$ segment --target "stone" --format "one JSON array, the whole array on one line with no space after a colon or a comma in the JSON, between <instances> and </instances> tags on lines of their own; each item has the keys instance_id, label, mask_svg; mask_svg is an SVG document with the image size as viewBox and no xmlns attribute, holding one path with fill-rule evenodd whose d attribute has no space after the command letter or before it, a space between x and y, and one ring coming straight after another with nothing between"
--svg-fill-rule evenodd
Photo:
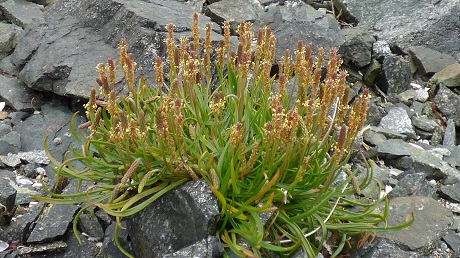
<instances>
[{"instance_id":1,"label":"stone","mask_svg":"<svg viewBox=\"0 0 460 258\"><path fill-rule=\"evenodd\" d=\"M425 102L428 100L429 96L429 94L427 90L423 89L409 89L397 95L398 99L402 102L406 104L410 103L414 101Z\"/></svg>"},{"instance_id":2,"label":"stone","mask_svg":"<svg viewBox=\"0 0 460 258\"><path fill-rule=\"evenodd\" d=\"M61 241L55 241L57 242L38 244L36 244L24 247L19 250L19 255L22 256L37 254L61 251L65 250L67 248L67 244L65 242Z\"/></svg>"},{"instance_id":3,"label":"stone","mask_svg":"<svg viewBox=\"0 0 460 258\"><path fill-rule=\"evenodd\" d=\"M370 64L371 60L372 46L375 40L372 36L366 33L362 29L351 27L353 28L347 28L340 30L340 34L342 34L345 38L345 43L340 46L339 53L342 57L344 61L344 64L352 66L358 68L358 69Z\"/></svg>"},{"instance_id":4,"label":"stone","mask_svg":"<svg viewBox=\"0 0 460 258\"><path fill-rule=\"evenodd\" d=\"M449 147L453 147L457 145L456 134L456 130L454 121L451 119L450 118L447 122L447 126L446 126L443 140L442 144L445 146Z\"/></svg>"},{"instance_id":5,"label":"stone","mask_svg":"<svg viewBox=\"0 0 460 258\"><path fill-rule=\"evenodd\" d=\"M22 32L22 28L13 24L3 23L5 22L0 22L0 59L2 59L11 54L15 47L18 41L18 39Z\"/></svg>"},{"instance_id":6,"label":"stone","mask_svg":"<svg viewBox=\"0 0 460 258\"><path fill-rule=\"evenodd\" d=\"M112 222L106 229L101 252L102 257L119 258L126 258L126 255L121 252L116 244L114 240L114 231L116 226L116 222ZM131 243L129 240L129 236L127 230L118 229L118 240L123 249L127 251L128 253L133 254L133 251L131 247ZM125 221L122 221L121 224L126 229L126 225Z\"/></svg>"},{"instance_id":7,"label":"stone","mask_svg":"<svg viewBox=\"0 0 460 258\"><path fill-rule=\"evenodd\" d=\"M0 217L3 215L13 215L9 213L13 210L13 209L15 205L15 201L17 192L10 184L10 180L4 178L0 175L0 206ZM1 223L1 218L0 221Z\"/></svg>"},{"instance_id":8,"label":"stone","mask_svg":"<svg viewBox=\"0 0 460 258\"><path fill-rule=\"evenodd\" d=\"M373 59L372 59L369 66L366 71L363 77L363 80L366 85L370 86L374 84L374 81L381 72L382 70L382 66L377 60Z\"/></svg>"},{"instance_id":9,"label":"stone","mask_svg":"<svg viewBox=\"0 0 460 258\"><path fill-rule=\"evenodd\" d=\"M309 5L305 4L302 2L297 2L297 5L289 5L279 6L279 11L284 22L288 21L293 22L297 21L300 22L310 22L315 24L335 31L339 31L339 25L336 19L331 15L324 12L318 10Z\"/></svg>"},{"instance_id":10,"label":"stone","mask_svg":"<svg viewBox=\"0 0 460 258\"><path fill-rule=\"evenodd\" d=\"M412 124L413 126L422 130L429 132L433 132L436 128L440 126L437 122L436 120L421 116L414 116L411 118Z\"/></svg>"},{"instance_id":11,"label":"stone","mask_svg":"<svg viewBox=\"0 0 460 258\"><path fill-rule=\"evenodd\" d=\"M377 150L379 155L382 155L386 157L408 156L411 155L410 146L409 144L404 141L400 139L388 139L387 141L379 142L376 145Z\"/></svg>"},{"instance_id":12,"label":"stone","mask_svg":"<svg viewBox=\"0 0 460 258\"><path fill-rule=\"evenodd\" d=\"M460 235L456 232L453 230L449 230L446 235L444 235L442 239L446 242L449 247L454 251L453 257L458 257L460 254Z\"/></svg>"},{"instance_id":13,"label":"stone","mask_svg":"<svg viewBox=\"0 0 460 258\"><path fill-rule=\"evenodd\" d=\"M382 64L382 72L376 79L376 83L383 92L389 95L396 95L409 89L412 75L409 63L397 56L389 55L385 56Z\"/></svg>"},{"instance_id":14,"label":"stone","mask_svg":"<svg viewBox=\"0 0 460 258\"><path fill-rule=\"evenodd\" d=\"M443 157L443 160L455 167L459 167L460 165L460 146L450 146L450 148L449 148L451 151L450 155L446 156Z\"/></svg>"},{"instance_id":15,"label":"stone","mask_svg":"<svg viewBox=\"0 0 460 258\"><path fill-rule=\"evenodd\" d=\"M455 183L457 184L449 185L442 185L440 189L440 196L445 199L456 203L460 203L460 194L458 190L460 186L460 183Z\"/></svg>"},{"instance_id":16,"label":"stone","mask_svg":"<svg viewBox=\"0 0 460 258\"><path fill-rule=\"evenodd\" d=\"M385 129L391 130L397 133L406 135L410 138L415 138L416 134L412 126L411 120L408 115L404 108L400 107L395 107L390 110L386 116L384 116L380 122L379 127Z\"/></svg>"},{"instance_id":17,"label":"stone","mask_svg":"<svg viewBox=\"0 0 460 258\"><path fill-rule=\"evenodd\" d=\"M455 29L460 27L460 19L451 19L460 16L460 2L456 1L409 0L402 2L398 0L379 1L379 0L364 1L348 0L333 0L334 5L346 20L375 35L382 41L386 41L391 46L397 46L405 51L412 46L424 46L442 53L451 55L460 61L460 50L458 47L458 31Z\"/></svg>"},{"instance_id":18,"label":"stone","mask_svg":"<svg viewBox=\"0 0 460 258\"><path fill-rule=\"evenodd\" d=\"M30 89L24 84L19 81L16 77L6 76L0 74L0 84L4 86L0 88L0 95L7 105L12 108L16 111L32 111L38 108L42 105L42 98L41 93Z\"/></svg>"},{"instance_id":19,"label":"stone","mask_svg":"<svg viewBox=\"0 0 460 258\"><path fill-rule=\"evenodd\" d=\"M81 232L86 234L93 238L97 241L101 241L103 239L104 235L104 231L96 216L93 216L89 214L83 213L82 213L79 218L79 224L78 224L81 229Z\"/></svg>"},{"instance_id":20,"label":"stone","mask_svg":"<svg viewBox=\"0 0 460 258\"><path fill-rule=\"evenodd\" d=\"M411 196L418 196L433 197L436 191L435 187L429 183L426 179L426 175L423 173L414 173L412 174L408 174L401 179L389 194L390 198L402 197Z\"/></svg>"},{"instance_id":21,"label":"stone","mask_svg":"<svg viewBox=\"0 0 460 258\"><path fill-rule=\"evenodd\" d=\"M450 64L456 63L456 59L450 55L441 53L441 52L434 50L424 46L413 46L408 49L411 59L410 59L421 73L422 76L431 76L440 71Z\"/></svg>"},{"instance_id":22,"label":"stone","mask_svg":"<svg viewBox=\"0 0 460 258\"><path fill-rule=\"evenodd\" d=\"M449 87L460 87L460 63L455 63L447 66L445 68L438 72L434 74L430 81L431 81L437 84L443 85Z\"/></svg>"},{"instance_id":23,"label":"stone","mask_svg":"<svg viewBox=\"0 0 460 258\"><path fill-rule=\"evenodd\" d=\"M186 247L182 249L170 254L166 254L161 257L166 258L171 258L175 257L179 258L186 257L204 257L215 258L222 257L224 250L223 246L215 236L208 236L207 238L195 243L195 244Z\"/></svg>"},{"instance_id":24,"label":"stone","mask_svg":"<svg viewBox=\"0 0 460 258\"><path fill-rule=\"evenodd\" d=\"M452 119L456 126L460 126L460 96L445 86L440 85L435 96L434 95L433 101L442 114L444 116L448 119Z\"/></svg>"},{"instance_id":25,"label":"stone","mask_svg":"<svg viewBox=\"0 0 460 258\"><path fill-rule=\"evenodd\" d=\"M415 218L414 222L407 228L399 231L379 232L377 235L378 238L384 238L398 243L411 251L421 251L434 245L435 242L440 240L441 236L445 235L453 221L453 216L451 211L445 208L438 202L432 198L416 196L410 197L399 197L391 200L389 209L390 209L386 222L388 226L395 226L405 222L411 218L411 213ZM435 221L435 223L426 223Z\"/></svg>"},{"instance_id":26,"label":"stone","mask_svg":"<svg viewBox=\"0 0 460 258\"><path fill-rule=\"evenodd\" d=\"M376 132L373 130L367 130L363 132L364 141L372 146L376 146L377 144L385 142L387 139L383 134Z\"/></svg>"},{"instance_id":27,"label":"stone","mask_svg":"<svg viewBox=\"0 0 460 258\"><path fill-rule=\"evenodd\" d=\"M0 155L6 155L10 153L14 154L18 153L21 147L21 143L20 136L17 132L13 131L12 131L0 138Z\"/></svg>"},{"instance_id":28,"label":"stone","mask_svg":"<svg viewBox=\"0 0 460 258\"><path fill-rule=\"evenodd\" d=\"M312 54L316 56L318 47L323 47L325 51L325 57L328 57L328 51L332 48L339 49L341 45L345 42L345 38L334 30L325 28L310 22L300 22L297 21L293 22L284 22L279 28L273 32L277 40L276 44L275 61L279 61L284 54L286 49L289 49L293 53L297 48L298 41L303 41L304 45L312 43ZM324 64L327 64L327 61L323 61Z\"/></svg>"},{"instance_id":29,"label":"stone","mask_svg":"<svg viewBox=\"0 0 460 258\"><path fill-rule=\"evenodd\" d=\"M200 180L198 181L190 181L170 191L142 210L132 216L126 218L128 232L132 240L134 251L137 257L161 257L160 255L170 254L192 245L205 239L210 235L215 235L216 225L219 214L216 197L211 192L206 182Z\"/></svg>"},{"instance_id":30,"label":"stone","mask_svg":"<svg viewBox=\"0 0 460 258\"><path fill-rule=\"evenodd\" d=\"M173 1L150 0L149 2L129 0L125 1L117 0L76 1L62 0L46 8L45 15L45 21L27 27L12 56L13 65L25 65L18 77L29 87L41 91L50 91L60 95L88 98L91 88L97 86L95 79L97 74L94 68L98 63L106 62L107 58L118 59L118 53L117 46L123 36L127 40L128 51L134 54L137 65L137 78L144 75L148 84L153 81L153 71L152 62L159 56L163 54L165 48L164 39L166 35L165 25L172 23L176 24L175 34L177 38L191 35L192 16L193 10L187 5ZM215 32L220 32L219 25L212 23L212 30L211 35L212 43L217 44L223 37ZM115 86L118 91L126 91L125 86L121 78L121 73L118 73L117 82ZM210 18L201 15L199 22L199 27L204 29L206 23L210 22ZM200 34L204 36L204 30L200 30Z\"/></svg>"},{"instance_id":31,"label":"stone","mask_svg":"<svg viewBox=\"0 0 460 258\"><path fill-rule=\"evenodd\" d=\"M258 13L262 13L264 11L262 5L261 5L255 1L235 0L222 0L217 2L210 4L205 8L205 14L210 17L212 21L221 24L225 21L229 22L232 29L236 31L237 27L241 22L245 21L254 22L258 16Z\"/></svg>"},{"instance_id":32,"label":"stone","mask_svg":"<svg viewBox=\"0 0 460 258\"><path fill-rule=\"evenodd\" d=\"M39 203L29 208L28 212L14 221L4 230L0 232L0 238L10 242L14 241L18 241L25 244L29 235L33 228L33 224L37 219L42 212L44 208L44 203Z\"/></svg>"},{"instance_id":33,"label":"stone","mask_svg":"<svg viewBox=\"0 0 460 258\"><path fill-rule=\"evenodd\" d=\"M70 223L72 223L75 214L79 207L75 205L62 205L54 204L46 208L47 210L42 218L38 221L27 240L27 243L32 243L49 242L63 236L66 232Z\"/></svg>"},{"instance_id":34,"label":"stone","mask_svg":"<svg viewBox=\"0 0 460 258\"><path fill-rule=\"evenodd\" d=\"M0 69L5 72L6 72L11 75L17 76L19 74L20 70L21 67L17 66L14 66L11 62L11 55L9 55L4 58L0 60Z\"/></svg>"},{"instance_id":35,"label":"stone","mask_svg":"<svg viewBox=\"0 0 460 258\"><path fill-rule=\"evenodd\" d=\"M36 4L29 1L23 0L8 0L0 4L0 9L6 17L10 22L24 28L29 24L39 21L43 21L43 13L40 9L40 6Z\"/></svg>"},{"instance_id":36,"label":"stone","mask_svg":"<svg viewBox=\"0 0 460 258\"><path fill-rule=\"evenodd\" d=\"M356 251L351 254L350 258L386 258L390 257L395 258L416 258L420 257L416 252L404 250L404 248L401 248L398 244L391 241L387 239L379 239L371 242L367 242L363 247Z\"/></svg>"}]
</instances>

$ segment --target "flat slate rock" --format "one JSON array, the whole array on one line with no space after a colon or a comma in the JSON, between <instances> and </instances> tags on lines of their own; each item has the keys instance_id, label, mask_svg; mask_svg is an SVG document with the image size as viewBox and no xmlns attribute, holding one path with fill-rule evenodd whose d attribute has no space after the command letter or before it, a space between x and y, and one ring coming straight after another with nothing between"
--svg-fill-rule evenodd
<instances>
[{"instance_id":1,"label":"flat slate rock","mask_svg":"<svg viewBox=\"0 0 460 258\"><path fill-rule=\"evenodd\" d=\"M45 215L42 219L38 221L26 242L31 243L48 242L64 236L68 229L69 225L73 220L75 214L79 207L75 205L51 205L50 209L45 211Z\"/></svg>"},{"instance_id":2,"label":"flat slate rock","mask_svg":"<svg viewBox=\"0 0 460 258\"><path fill-rule=\"evenodd\" d=\"M384 238L399 243L412 251L420 251L428 246L433 246L434 243L439 240L441 236L445 234L453 222L453 216L452 212L444 207L438 202L432 198L426 197L415 196L413 197L401 197L390 200L390 211L387 220L389 226L395 226L408 220L412 213L415 217L414 222L406 229L398 231L377 233L377 238Z\"/></svg>"}]
</instances>

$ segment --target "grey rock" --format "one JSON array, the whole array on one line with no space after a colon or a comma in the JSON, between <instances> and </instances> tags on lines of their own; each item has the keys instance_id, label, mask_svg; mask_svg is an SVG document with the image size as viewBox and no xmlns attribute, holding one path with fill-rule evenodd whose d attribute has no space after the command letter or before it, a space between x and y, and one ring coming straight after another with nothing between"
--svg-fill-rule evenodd
<instances>
[{"instance_id":1,"label":"grey rock","mask_svg":"<svg viewBox=\"0 0 460 258\"><path fill-rule=\"evenodd\" d=\"M6 123L4 122L6 121L0 121L0 137L2 137L12 131L12 129L11 125L10 125Z\"/></svg>"},{"instance_id":2,"label":"grey rock","mask_svg":"<svg viewBox=\"0 0 460 258\"><path fill-rule=\"evenodd\" d=\"M184 257L207 257L211 258L216 257L214 258L222 257L224 250L223 246L215 236L208 236L207 238L195 243L195 244L186 247L182 249L170 254L166 254L161 257L166 258L171 258L175 257L179 258Z\"/></svg>"},{"instance_id":3,"label":"grey rock","mask_svg":"<svg viewBox=\"0 0 460 258\"><path fill-rule=\"evenodd\" d=\"M386 138L393 139L400 139L405 140L408 138L407 135L399 133L396 132L390 129L383 128L379 127L371 126L371 130L377 133L383 134Z\"/></svg>"},{"instance_id":4,"label":"grey rock","mask_svg":"<svg viewBox=\"0 0 460 258\"><path fill-rule=\"evenodd\" d=\"M424 46L413 46L408 49L411 59L410 59L421 73L424 76L431 76L440 71L450 64L456 63L456 59L450 55L446 54L436 51Z\"/></svg>"},{"instance_id":5,"label":"grey rock","mask_svg":"<svg viewBox=\"0 0 460 258\"><path fill-rule=\"evenodd\" d=\"M442 144L445 146L450 147L456 146L457 145L456 134L456 130L454 121L451 119L450 118L447 122L447 126L446 126L443 140Z\"/></svg>"},{"instance_id":6,"label":"grey rock","mask_svg":"<svg viewBox=\"0 0 460 258\"><path fill-rule=\"evenodd\" d=\"M435 74L434 75L431 79L432 82L449 87L459 87L460 85L460 63L455 63L447 66L443 69Z\"/></svg>"},{"instance_id":7,"label":"grey rock","mask_svg":"<svg viewBox=\"0 0 460 258\"><path fill-rule=\"evenodd\" d=\"M389 194L390 198L402 197L411 196L418 196L433 197L436 190L434 186L429 183L426 179L426 175L423 173L416 173L412 174L409 174L404 177L400 180L399 180L397 184Z\"/></svg>"},{"instance_id":8,"label":"grey rock","mask_svg":"<svg viewBox=\"0 0 460 258\"><path fill-rule=\"evenodd\" d=\"M389 258L387 257L396 258L421 258L417 252L404 250L405 248L400 246L396 243L393 242L387 239L379 239L370 243L366 243L363 247L352 254L349 258Z\"/></svg>"},{"instance_id":9,"label":"grey rock","mask_svg":"<svg viewBox=\"0 0 460 258\"><path fill-rule=\"evenodd\" d=\"M5 102L9 106L15 110L20 111L30 111L39 108L42 104L42 99L41 94L28 88L15 77L0 75L0 83L3 87L0 87L0 95Z\"/></svg>"},{"instance_id":10,"label":"grey rock","mask_svg":"<svg viewBox=\"0 0 460 258\"><path fill-rule=\"evenodd\" d=\"M279 61L284 54L286 49L288 49L292 52L297 49L298 41L303 41L305 45L311 43L313 44L312 52L315 56L317 53L317 48L322 47L324 48L326 53L333 48L339 49L341 45L345 42L345 38L335 31L309 22L284 22L274 33L277 40L277 47L275 55L275 61ZM327 54L324 55L327 57Z\"/></svg>"},{"instance_id":11,"label":"grey rock","mask_svg":"<svg viewBox=\"0 0 460 258\"><path fill-rule=\"evenodd\" d=\"M18 253L19 253L20 256L24 256L31 255L39 253L47 253L51 252L62 251L66 249L67 248L67 244L65 242L61 241L57 241L55 242L50 243L36 244L30 245L20 249Z\"/></svg>"},{"instance_id":12,"label":"grey rock","mask_svg":"<svg viewBox=\"0 0 460 258\"><path fill-rule=\"evenodd\" d=\"M86 237L81 237L81 243L79 243L77 239L72 230L68 230L62 241L58 242L63 242L67 245L66 249L59 252L39 253L33 255L32 258L62 258L85 257L103 257L100 253L100 247L96 246L95 242L85 238Z\"/></svg>"},{"instance_id":13,"label":"grey rock","mask_svg":"<svg viewBox=\"0 0 460 258\"><path fill-rule=\"evenodd\" d=\"M294 21L303 22L310 22L315 24L335 31L339 31L339 25L335 18L331 15L324 12L318 10L309 5L305 4L302 2L295 2L298 4L293 5L289 5L279 6L279 10L284 23L285 21L296 22Z\"/></svg>"},{"instance_id":14,"label":"grey rock","mask_svg":"<svg viewBox=\"0 0 460 258\"><path fill-rule=\"evenodd\" d=\"M458 257L460 254L460 235L453 230L449 230L442 238L447 244L454 252L453 257Z\"/></svg>"},{"instance_id":15,"label":"grey rock","mask_svg":"<svg viewBox=\"0 0 460 258\"><path fill-rule=\"evenodd\" d=\"M17 66L14 66L11 62L11 56L13 55L9 55L4 58L0 60L0 69L3 70L3 71L13 75L16 76L19 74L20 70L21 67Z\"/></svg>"},{"instance_id":16,"label":"grey rock","mask_svg":"<svg viewBox=\"0 0 460 258\"><path fill-rule=\"evenodd\" d=\"M0 238L6 241L18 241L22 243L26 243L28 237L33 228L33 224L37 219L42 212L44 208L44 203L39 203L29 208L28 212L13 222L7 227L2 231L0 231Z\"/></svg>"},{"instance_id":17,"label":"grey rock","mask_svg":"<svg viewBox=\"0 0 460 258\"><path fill-rule=\"evenodd\" d=\"M376 83L383 92L389 95L395 95L407 90L410 89L410 84L412 75L409 63L397 56L389 55L384 58L382 65L382 72L376 79Z\"/></svg>"},{"instance_id":18,"label":"grey rock","mask_svg":"<svg viewBox=\"0 0 460 258\"><path fill-rule=\"evenodd\" d=\"M194 244L207 238L207 236L215 234L217 220L219 213L217 207L217 200L203 180L197 181L189 181L167 193L141 211L130 217L126 218L127 226L129 234L133 242L133 246L136 256L141 257L162 257L160 255L173 253ZM185 226L188 230L183 230Z\"/></svg>"},{"instance_id":19,"label":"grey rock","mask_svg":"<svg viewBox=\"0 0 460 258\"><path fill-rule=\"evenodd\" d=\"M41 10L40 11L40 6L36 4L29 1L23 0L8 0L0 4L0 9L6 17L10 22L24 28L29 24L39 21L43 21L43 14Z\"/></svg>"},{"instance_id":20,"label":"grey rock","mask_svg":"<svg viewBox=\"0 0 460 258\"><path fill-rule=\"evenodd\" d=\"M79 225L82 233L85 233L91 237L98 241L102 240L104 236L104 231L96 216L92 216L89 214L84 213L80 215L79 220Z\"/></svg>"},{"instance_id":21,"label":"grey rock","mask_svg":"<svg viewBox=\"0 0 460 258\"><path fill-rule=\"evenodd\" d=\"M7 166L13 168L21 164L21 161L17 155L10 153L9 153L5 156L0 155L0 161Z\"/></svg>"},{"instance_id":22,"label":"grey rock","mask_svg":"<svg viewBox=\"0 0 460 258\"><path fill-rule=\"evenodd\" d=\"M409 89L411 90L407 90L401 93L397 96L400 101L406 104L408 104L414 101L425 102L427 101L429 97L429 93L426 90L422 89Z\"/></svg>"},{"instance_id":23,"label":"grey rock","mask_svg":"<svg viewBox=\"0 0 460 258\"><path fill-rule=\"evenodd\" d=\"M452 1L410 0L402 2L398 0L379 1L379 0L366 1L344 0L334 0L334 5L345 14L349 14L350 18L358 23L358 27L371 31L382 41L387 41L390 46L398 46L402 49L406 49L412 46L425 46L442 53L449 54L460 60L458 44L458 32L455 28L460 27L460 20L451 18L460 16L460 2L456 1Z\"/></svg>"},{"instance_id":24,"label":"grey rock","mask_svg":"<svg viewBox=\"0 0 460 258\"><path fill-rule=\"evenodd\" d=\"M44 22L34 24L28 27L13 53L12 60L13 64L17 65L26 64L18 77L29 87L43 91L51 91L59 95L82 97L88 97L91 88L97 85L94 81L97 74L94 68L98 63L105 62L109 57L117 60L118 54L117 45L122 37L126 38L129 49L134 55L137 63L137 76L145 76L149 83L153 76L152 63L158 55L163 57L165 49L164 40L166 31L165 26L169 23L174 23L176 27L176 36L190 36L192 9L187 5L173 1L150 0L149 2L139 1L104 0L90 1L78 1L62 0L46 9ZM220 30L216 23L212 23L212 41L216 44L222 37L214 32ZM206 17L200 17L199 27L204 28L206 23L211 21ZM116 89L120 91L125 89L120 76L117 80Z\"/></svg>"},{"instance_id":25,"label":"grey rock","mask_svg":"<svg viewBox=\"0 0 460 258\"><path fill-rule=\"evenodd\" d=\"M460 203L460 192L457 190L460 189L460 183L455 183L457 184L449 185L445 185L441 186L440 190L440 194L443 198L456 203Z\"/></svg>"},{"instance_id":26,"label":"grey rock","mask_svg":"<svg viewBox=\"0 0 460 258\"><path fill-rule=\"evenodd\" d=\"M413 116L411 120L412 121L412 125L415 127L428 132L433 132L436 128L440 126L437 122L436 120L425 117L419 116Z\"/></svg>"},{"instance_id":27,"label":"grey rock","mask_svg":"<svg viewBox=\"0 0 460 258\"><path fill-rule=\"evenodd\" d=\"M20 135L16 132L12 131L0 138L0 155L6 155L9 153L15 154L18 153L21 147Z\"/></svg>"},{"instance_id":28,"label":"grey rock","mask_svg":"<svg viewBox=\"0 0 460 258\"><path fill-rule=\"evenodd\" d=\"M412 126L411 120L408 115L404 108L399 107L395 107L390 110L386 116L384 116L380 122L379 127L385 129L391 130L397 133L406 135L410 138L416 138L416 134Z\"/></svg>"},{"instance_id":29,"label":"grey rock","mask_svg":"<svg viewBox=\"0 0 460 258\"><path fill-rule=\"evenodd\" d=\"M373 57L379 61L381 62L385 56L388 56L392 54L389 43L387 41L379 39L373 45Z\"/></svg>"},{"instance_id":30,"label":"grey rock","mask_svg":"<svg viewBox=\"0 0 460 258\"><path fill-rule=\"evenodd\" d=\"M448 88L442 85L438 89L437 93L434 97L434 102L439 109L443 116L447 117L447 119L452 119L455 123L456 126L460 126L460 96L452 91Z\"/></svg>"},{"instance_id":31,"label":"grey rock","mask_svg":"<svg viewBox=\"0 0 460 258\"><path fill-rule=\"evenodd\" d=\"M444 157L443 160L450 164L451 165L456 167L460 166L460 146L451 146L450 148L451 152L450 155Z\"/></svg>"},{"instance_id":32,"label":"grey rock","mask_svg":"<svg viewBox=\"0 0 460 258\"><path fill-rule=\"evenodd\" d=\"M10 184L10 180L8 179L2 178L4 177L0 175L0 202L1 206L0 207L0 211L2 211L0 214L5 215L5 214L9 215L13 215L9 213L13 210L13 209L15 205L15 201L17 192Z\"/></svg>"},{"instance_id":33,"label":"grey rock","mask_svg":"<svg viewBox=\"0 0 460 258\"><path fill-rule=\"evenodd\" d=\"M97 210L95 213L96 217L97 215L98 220L101 224L103 228L107 228L110 224L112 222L112 218L104 211L101 209Z\"/></svg>"},{"instance_id":34,"label":"grey rock","mask_svg":"<svg viewBox=\"0 0 460 258\"><path fill-rule=\"evenodd\" d=\"M114 231L116 226L116 222L112 222L107 228L105 232L105 235L101 252L101 257L108 258L124 258L127 256L121 252L117 246L114 240ZM127 251L128 253L133 254L133 251L131 247L131 243L129 240L129 236L127 230L118 229L118 240L123 249ZM125 221L122 221L122 227L126 227Z\"/></svg>"},{"instance_id":35,"label":"grey rock","mask_svg":"<svg viewBox=\"0 0 460 258\"><path fill-rule=\"evenodd\" d=\"M347 28L340 31L340 32L345 38L345 43L340 46L339 52L344 60L344 64L354 66L352 67L361 68L371 63L372 46L376 39L359 28Z\"/></svg>"},{"instance_id":36,"label":"grey rock","mask_svg":"<svg viewBox=\"0 0 460 258\"><path fill-rule=\"evenodd\" d=\"M50 206L48 211L44 215L37 223L34 228L27 240L27 243L32 243L47 242L52 241L60 237L64 236L67 230L69 225L73 220L74 216L79 207L75 205L55 205Z\"/></svg>"},{"instance_id":37,"label":"grey rock","mask_svg":"<svg viewBox=\"0 0 460 258\"><path fill-rule=\"evenodd\" d=\"M369 86L372 85L373 85L374 81L382 71L382 67L380 63L375 59L372 59L369 66L366 71L363 78L364 83Z\"/></svg>"},{"instance_id":38,"label":"grey rock","mask_svg":"<svg viewBox=\"0 0 460 258\"><path fill-rule=\"evenodd\" d=\"M436 241L439 241L442 235L446 234L450 226L453 222L453 216L451 211L445 208L438 202L432 198L417 196L411 197L399 197L391 200L390 205L390 212L387 218L388 226L394 226L405 222L412 213L416 218L410 227L403 230L390 232L382 232L377 234L377 238L384 238L396 242L412 251L429 251L430 246L433 246ZM427 222L437 221L435 223L427 223Z\"/></svg>"},{"instance_id":39,"label":"grey rock","mask_svg":"<svg viewBox=\"0 0 460 258\"><path fill-rule=\"evenodd\" d=\"M13 24L9 24L1 22L0 23L0 59L2 59L9 55L14 49L18 41L18 39L22 32L22 28Z\"/></svg>"},{"instance_id":40,"label":"grey rock","mask_svg":"<svg viewBox=\"0 0 460 258\"><path fill-rule=\"evenodd\" d=\"M378 152L378 154L387 157L403 156L407 156L411 155L411 151L410 150L411 146L407 143L404 141L400 139L388 139L387 141L379 142L376 145Z\"/></svg>"},{"instance_id":41,"label":"grey rock","mask_svg":"<svg viewBox=\"0 0 460 258\"><path fill-rule=\"evenodd\" d=\"M210 17L212 21L221 24L225 21L229 22L232 29L236 30L239 24L244 21L254 22L258 16L258 13L262 13L264 11L262 5L256 1L234 0L223 0L211 4L207 6L205 10L205 14Z\"/></svg>"},{"instance_id":42,"label":"grey rock","mask_svg":"<svg viewBox=\"0 0 460 258\"><path fill-rule=\"evenodd\" d=\"M367 130L363 132L364 141L372 146L385 142L388 139L381 133L379 133L373 130Z\"/></svg>"}]
</instances>

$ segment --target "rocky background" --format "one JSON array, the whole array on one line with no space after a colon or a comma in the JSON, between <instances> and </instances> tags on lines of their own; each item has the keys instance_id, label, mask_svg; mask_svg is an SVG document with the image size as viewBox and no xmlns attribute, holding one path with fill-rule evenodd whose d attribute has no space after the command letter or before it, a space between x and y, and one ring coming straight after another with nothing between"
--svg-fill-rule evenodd
<instances>
[{"instance_id":1,"label":"rocky background","mask_svg":"<svg viewBox=\"0 0 460 258\"><path fill-rule=\"evenodd\" d=\"M213 21L213 42L221 39L220 22L230 20L233 29L243 20L254 22L253 28L271 27L277 38L278 59L286 48L294 50L298 40L328 49L334 46L342 54L350 85L355 92L366 85L373 91L367 126L362 135L364 155L376 161L373 167L375 176L383 185L391 201L389 224L393 225L405 220L408 214L414 213L416 220L408 229L390 233L379 233L372 243L368 243L360 250L350 251L350 257L460 257L460 147L456 130L460 125L460 0L368 0L364 1L344 0L325 1L305 0L188 0L97 0L85 1L63 0L0 0L0 257L124 257L115 246L113 239L114 219L99 210L94 217L83 213L79 223L84 245L79 245L70 226L79 205L56 206L33 202L28 196L42 194L40 177L52 185L55 179L43 150L43 139L49 134L49 149L55 157L62 158L66 150L73 145L68 126L71 114L81 109L90 89L95 86L95 65L117 55L117 45L121 37L125 38L138 63L139 73L152 82L152 61L158 56L164 56L165 24L176 23L176 36L190 35L191 13L199 11L201 26ZM120 240L126 249L140 257L221 257L223 249L213 233L218 212L215 198L201 181L188 183L171 192L139 214L126 220L127 230L121 232ZM63 191L75 192L75 185L72 181ZM354 168L363 169L357 159ZM117 89L124 91L121 79ZM294 256L303 258L302 251Z\"/></svg>"}]
</instances>

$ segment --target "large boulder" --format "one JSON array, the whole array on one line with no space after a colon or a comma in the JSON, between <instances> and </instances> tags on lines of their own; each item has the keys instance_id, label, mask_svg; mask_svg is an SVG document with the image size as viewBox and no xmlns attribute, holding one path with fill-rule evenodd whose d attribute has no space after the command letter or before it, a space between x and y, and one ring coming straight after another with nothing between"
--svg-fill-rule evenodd
<instances>
[{"instance_id":1,"label":"large boulder","mask_svg":"<svg viewBox=\"0 0 460 258\"><path fill-rule=\"evenodd\" d=\"M26 29L12 56L11 62L18 66L25 65L18 77L28 86L36 90L53 92L60 95L80 97L88 97L91 88L97 86L95 82L96 73L95 66L101 62L106 62L108 57L117 59L118 55L117 46L121 38L126 38L129 49L135 56L139 76L143 75L149 79L153 77L152 64L156 57L165 55L165 47L164 40L166 33L165 26L169 23L175 23L177 37L184 35L189 36L191 29L191 19L194 9L187 5L173 1L152 0L148 1L116 0L76 1L62 0L46 9L44 21L30 24ZM222 37L213 31L219 31L218 24L212 23L213 32L211 36L215 43ZM199 27L204 29L206 22L211 22L209 18L201 15ZM122 90L123 84L118 82L118 90Z\"/></svg>"}]
</instances>

